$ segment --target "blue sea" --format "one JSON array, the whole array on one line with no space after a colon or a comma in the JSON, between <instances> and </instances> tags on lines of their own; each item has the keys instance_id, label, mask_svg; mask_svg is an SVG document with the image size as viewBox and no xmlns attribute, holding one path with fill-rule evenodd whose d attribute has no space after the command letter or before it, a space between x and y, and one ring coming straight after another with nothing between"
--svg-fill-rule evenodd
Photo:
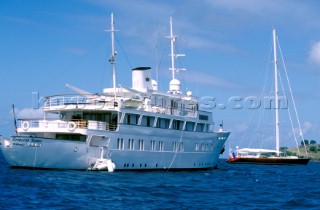
<instances>
[{"instance_id":1,"label":"blue sea","mask_svg":"<svg viewBox=\"0 0 320 210\"><path fill-rule=\"evenodd\" d=\"M182 171L178 172L166 171L134 172L116 172L112 173L83 171L59 170L12 169L7 166L2 157L0 157L0 209L174 209L279 209L320 209L320 162L311 162L306 166L277 166L255 165L231 165L221 160L217 169L202 171Z\"/></svg>"}]
</instances>

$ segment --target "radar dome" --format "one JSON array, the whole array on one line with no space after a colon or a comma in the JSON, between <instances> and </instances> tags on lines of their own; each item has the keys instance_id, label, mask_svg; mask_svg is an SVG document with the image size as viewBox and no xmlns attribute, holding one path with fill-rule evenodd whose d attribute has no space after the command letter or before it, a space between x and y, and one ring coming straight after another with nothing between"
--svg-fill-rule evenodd
<instances>
[{"instance_id":1,"label":"radar dome","mask_svg":"<svg viewBox=\"0 0 320 210\"><path fill-rule=\"evenodd\" d=\"M180 92L180 81L176 79L174 79L170 81L170 86L169 90L173 92Z\"/></svg>"}]
</instances>

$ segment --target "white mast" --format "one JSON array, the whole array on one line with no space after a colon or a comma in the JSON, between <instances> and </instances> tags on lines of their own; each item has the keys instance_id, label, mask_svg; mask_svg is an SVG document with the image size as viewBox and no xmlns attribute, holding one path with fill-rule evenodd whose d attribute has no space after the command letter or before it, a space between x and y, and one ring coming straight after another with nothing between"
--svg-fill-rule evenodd
<instances>
[{"instance_id":1,"label":"white mast","mask_svg":"<svg viewBox=\"0 0 320 210\"><path fill-rule=\"evenodd\" d=\"M116 63L115 59L116 53L114 47L115 49L114 44L114 32L115 32L114 28L113 13L111 13L111 31L110 29L111 35L111 56L109 60L110 64L112 65L113 81L114 96L116 99Z\"/></svg>"},{"instance_id":2,"label":"white mast","mask_svg":"<svg viewBox=\"0 0 320 210\"><path fill-rule=\"evenodd\" d=\"M279 156L280 150L280 138L279 131L280 133L279 126L279 112L278 114L279 109L278 92L278 73L277 62L276 39L276 32L274 28L273 30L273 39L274 57L274 65L275 89L275 109L276 133L276 146L277 156Z\"/></svg>"},{"instance_id":3,"label":"white mast","mask_svg":"<svg viewBox=\"0 0 320 210\"><path fill-rule=\"evenodd\" d=\"M169 36L171 43L171 58L172 68L171 66L172 74L172 80L176 79L175 78L175 70L174 55L175 57L174 52L174 42L176 38L177 37L173 35L172 22L172 17L170 17L170 38Z\"/></svg>"},{"instance_id":4,"label":"white mast","mask_svg":"<svg viewBox=\"0 0 320 210\"><path fill-rule=\"evenodd\" d=\"M174 93L172 94L177 94L181 93L180 88L180 81L175 78L175 71L186 70L183 68L179 69L175 68L175 58L181 57L182 56L186 56L183 54L175 54L174 49L174 43L176 40L177 36L174 36L173 33L172 21L172 17L170 17L170 36L167 37L170 39L171 45L171 66L172 64L171 68L168 69L171 70L172 70L172 80L170 81L169 88L169 92Z\"/></svg>"}]
</instances>

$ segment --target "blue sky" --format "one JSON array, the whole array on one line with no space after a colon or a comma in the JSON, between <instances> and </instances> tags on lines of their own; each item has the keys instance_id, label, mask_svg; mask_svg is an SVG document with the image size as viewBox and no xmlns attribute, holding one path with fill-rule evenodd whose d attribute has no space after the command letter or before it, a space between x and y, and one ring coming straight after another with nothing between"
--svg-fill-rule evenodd
<instances>
[{"instance_id":1,"label":"blue sky","mask_svg":"<svg viewBox=\"0 0 320 210\"><path fill-rule=\"evenodd\" d=\"M159 86L161 90L167 91L171 73L168 69L169 61L169 41L165 38L169 33L169 16L173 17L174 34L178 36L177 51L187 55L176 64L188 70L178 74L184 91L191 90L194 95L214 97L217 104L222 103L227 105L226 109L213 108L212 112L217 125L223 119L225 129L231 130L230 145L246 145L240 141L247 141L243 134L252 132L249 126L252 110L247 109L235 110L228 106L228 99L233 96L247 97L259 95L263 87L266 65L270 64L269 55L271 44L272 29L276 28L292 86L305 138L320 141L320 127L318 106L320 107L320 15L320 2L316 0L299 1L295 0L208 0L168 1L126 0L120 1L98 0L70 0L66 1L36 0L23 1L15 0L1 0L0 5L0 38L1 42L0 53L1 102L0 109L0 134L6 137L13 133L12 104L15 104L17 117L30 117L39 111L32 110L32 92L39 92L40 96L55 94L74 93L65 87L67 83L93 93L101 92L103 88L112 86L111 68L107 61L110 55L110 34L104 31L110 28L110 13L114 12L115 26L119 31L116 35L117 63L117 84L131 87L131 68L139 66L150 66L154 69L158 65L159 73ZM268 123L261 128L269 137L273 135L273 131ZM285 129L283 139L290 137ZM274 143L264 144L272 147Z\"/></svg>"}]
</instances>

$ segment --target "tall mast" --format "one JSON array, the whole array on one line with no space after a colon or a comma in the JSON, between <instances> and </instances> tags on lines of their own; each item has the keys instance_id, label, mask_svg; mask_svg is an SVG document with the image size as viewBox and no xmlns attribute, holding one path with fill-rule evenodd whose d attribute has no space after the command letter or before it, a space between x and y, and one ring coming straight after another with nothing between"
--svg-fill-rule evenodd
<instances>
[{"instance_id":1,"label":"tall mast","mask_svg":"<svg viewBox=\"0 0 320 210\"><path fill-rule=\"evenodd\" d=\"M112 65L113 81L114 96L116 99L116 63L115 58L116 54L114 44L114 31L115 33L114 26L113 13L111 13L111 31L110 29L111 35L111 56L109 60L110 64Z\"/></svg>"},{"instance_id":2,"label":"tall mast","mask_svg":"<svg viewBox=\"0 0 320 210\"><path fill-rule=\"evenodd\" d=\"M280 150L280 139L279 134L280 130L279 127L279 112L278 87L278 73L277 62L276 39L276 32L274 28L273 30L273 39L274 57L274 68L275 86L275 109L276 133L276 146L277 156L279 156Z\"/></svg>"},{"instance_id":3,"label":"tall mast","mask_svg":"<svg viewBox=\"0 0 320 210\"><path fill-rule=\"evenodd\" d=\"M175 68L175 59L182 56L186 56L183 54L175 54L174 49L174 43L176 40L177 36L174 36L173 33L172 21L172 17L170 17L170 36L167 37L170 39L171 45L171 64L172 64L171 68L168 69L171 70L172 70L172 79L170 82L169 87L169 91L172 93L176 93L174 94L181 93L180 88L180 81L176 79L175 78L175 74L176 70L177 72L181 70L187 70L183 68Z\"/></svg>"},{"instance_id":4,"label":"tall mast","mask_svg":"<svg viewBox=\"0 0 320 210\"><path fill-rule=\"evenodd\" d=\"M175 57L174 52L174 42L176 38L177 37L173 35L172 22L172 17L170 17L170 37L169 37L171 41L171 58L172 68L171 66L172 74L172 80L176 79L175 78L175 70L174 55Z\"/></svg>"}]
</instances>

